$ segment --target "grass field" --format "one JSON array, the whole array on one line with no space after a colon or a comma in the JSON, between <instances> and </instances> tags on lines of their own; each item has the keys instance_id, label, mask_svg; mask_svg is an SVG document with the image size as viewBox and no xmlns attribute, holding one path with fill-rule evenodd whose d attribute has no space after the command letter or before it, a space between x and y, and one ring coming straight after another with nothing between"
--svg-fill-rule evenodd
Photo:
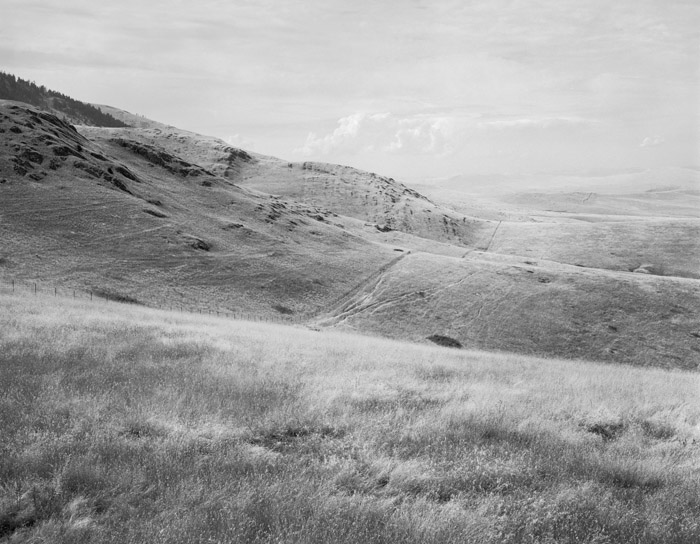
<instances>
[{"instance_id":1,"label":"grass field","mask_svg":"<svg viewBox=\"0 0 700 544\"><path fill-rule=\"evenodd\" d=\"M0 542L259 542L406 542L697 543L700 539L700 376L696 373L532 358L422 346L342 334L157 311L133 306L0 294Z\"/></svg>"}]
</instances>

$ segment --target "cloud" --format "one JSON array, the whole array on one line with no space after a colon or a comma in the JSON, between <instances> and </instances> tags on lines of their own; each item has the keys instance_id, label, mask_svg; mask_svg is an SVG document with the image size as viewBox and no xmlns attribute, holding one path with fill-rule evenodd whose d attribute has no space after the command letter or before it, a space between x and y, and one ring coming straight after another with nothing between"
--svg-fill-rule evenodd
<instances>
[{"instance_id":1,"label":"cloud","mask_svg":"<svg viewBox=\"0 0 700 544\"><path fill-rule=\"evenodd\" d=\"M453 122L448 118L442 117L432 118L418 117L401 119L397 122L398 126L393 139L387 149L391 151L400 151L436 154L441 155L449 154L452 150Z\"/></svg>"},{"instance_id":2,"label":"cloud","mask_svg":"<svg viewBox=\"0 0 700 544\"><path fill-rule=\"evenodd\" d=\"M296 151L306 155L320 154L323 155L327 154L334 150L341 148L356 148L358 143L358 136L360 132L360 125L371 123L371 118L362 113L357 113L338 119L338 127L331 133L320 137L314 133L309 133L304 146Z\"/></svg>"},{"instance_id":3,"label":"cloud","mask_svg":"<svg viewBox=\"0 0 700 544\"><path fill-rule=\"evenodd\" d=\"M251 149L256 147L256 142L237 133L232 135L227 136L224 140L229 145L239 148L247 149Z\"/></svg>"},{"instance_id":4,"label":"cloud","mask_svg":"<svg viewBox=\"0 0 700 544\"><path fill-rule=\"evenodd\" d=\"M530 128L539 128L544 129L560 127L564 127L591 126L599 123L599 121L575 116L543 116L539 117L514 117L483 119L474 124L478 128L488 128L500 129L521 128L525 129Z\"/></svg>"},{"instance_id":5,"label":"cloud","mask_svg":"<svg viewBox=\"0 0 700 544\"><path fill-rule=\"evenodd\" d=\"M518 115L448 110L437 113L417 113L401 116L389 113L378 113L370 114L358 112L339 119L336 128L323 136L313 132L309 133L303 146L297 148L293 152L306 156L333 156L337 159L343 156L367 153L388 154L404 156L429 156L442 159L469 145L474 145L474 138L492 137L503 143L511 138L523 138L523 131L549 132L554 138L562 129L577 131L600 125L600 121L572 115Z\"/></svg>"},{"instance_id":6,"label":"cloud","mask_svg":"<svg viewBox=\"0 0 700 544\"><path fill-rule=\"evenodd\" d=\"M80 99L115 105L173 124L225 138L236 130L255 139L254 145L233 134L228 141L246 147L263 146L267 154L326 157L332 162L368 163L412 175L419 165L461 168L545 168L553 160L552 146L561 146L556 160L578 166L581 146L589 146L588 160L616 166L623 155L635 166L638 160L697 162L698 122L698 2L679 0L669 2L546 0L441 0L410 2L397 8L396 2L350 2L321 0L287 3L276 0L202 0L198 3L168 0L105 2L90 0L0 0L4 17L0 30L0 55L5 69ZM521 149L541 159L524 164L516 150ZM654 145L654 153L639 150Z\"/></svg>"},{"instance_id":7,"label":"cloud","mask_svg":"<svg viewBox=\"0 0 700 544\"><path fill-rule=\"evenodd\" d=\"M448 117L426 115L422 114L402 117L389 113L376 113L370 114L358 112L338 120L338 126L331 133L320 136L315 133L309 133L303 146L294 151L306 156L319 155L328 155L332 153L345 153L354 154L362 152L373 152L403 154L426 154L443 155L451 152L452 121Z\"/></svg>"},{"instance_id":8,"label":"cloud","mask_svg":"<svg viewBox=\"0 0 700 544\"><path fill-rule=\"evenodd\" d=\"M646 137L643 139L639 146L643 148L646 147L653 147L658 146L664 143L666 141L663 137L656 135L657 136Z\"/></svg>"}]
</instances>

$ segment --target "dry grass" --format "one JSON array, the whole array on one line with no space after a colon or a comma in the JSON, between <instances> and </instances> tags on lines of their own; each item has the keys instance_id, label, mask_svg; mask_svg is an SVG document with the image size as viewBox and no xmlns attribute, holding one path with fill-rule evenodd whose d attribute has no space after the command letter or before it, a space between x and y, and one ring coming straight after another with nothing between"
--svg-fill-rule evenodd
<instances>
[{"instance_id":1,"label":"dry grass","mask_svg":"<svg viewBox=\"0 0 700 544\"><path fill-rule=\"evenodd\" d=\"M112 141L119 135L131 140L129 132L92 129L103 136L93 141L83 138L71 128L28 106L0 104L0 240L0 282L13 280L53 285L64 290L103 291L105 295L128 297L148 305L184 306L192 311L216 311L278 317L280 305L297 315L314 313L396 256L391 247L384 247L346 231L329 211L243 189L223 178L208 174L195 165L181 166L178 148L190 149L198 161L212 154L227 157L227 169L238 171L230 162L235 150L210 138L181 134L175 129L157 138L151 130L131 135L135 141ZM166 153L158 143L176 145Z\"/></svg>"},{"instance_id":2,"label":"dry grass","mask_svg":"<svg viewBox=\"0 0 700 544\"><path fill-rule=\"evenodd\" d=\"M381 279L355 295L342 309L321 322L341 328L419 342L435 334L458 340L464 347L538 356L589 360L691 370L700 369L700 283L695 280L589 269L524 258L473 251L461 259L412 252L388 271Z\"/></svg>"},{"instance_id":3,"label":"dry grass","mask_svg":"<svg viewBox=\"0 0 700 544\"><path fill-rule=\"evenodd\" d=\"M0 540L11 542L571 542L643 542L694 543L700 541L700 435L699 374L459 351L293 328L182 315L123 305L97 306L70 300L46 300L0 294Z\"/></svg>"},{"instance_id":4,"label":"dry grass","mask_svg":"<svg viewBox=\"0 0 700 544\"><path fill-rule=\"evenodd\" d=\"M700 220L688 218L628 218L624 220L608 216L595 216L575 215L576 219L545 222L502 222L490 247L492 252L542 259L586 267L625 271L632 271L643 265L647 264L651 273L664 276L676 276L699 279L700 275ZM679 200L687 195L679 194Z\"/></svg>"}]
</instances>

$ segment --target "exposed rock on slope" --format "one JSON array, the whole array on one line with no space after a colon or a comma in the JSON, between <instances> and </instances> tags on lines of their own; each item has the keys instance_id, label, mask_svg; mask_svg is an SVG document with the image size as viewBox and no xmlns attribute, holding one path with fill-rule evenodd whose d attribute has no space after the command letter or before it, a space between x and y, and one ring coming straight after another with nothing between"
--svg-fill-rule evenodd
<instances>
[{"instance_id":1,"label":"exposed rock on slope","mask_svg":"<svg viewBox=\"0 0 700 544\"><path fill-rule=\"evenodd\" d=\"M214 174L235 181L242 167L246 164L256 162L255 156L241 149L233 147L218 138L201 135L157 122L115 108L99 106L118 118L126 121L130 127L120 129L82 126L78 128L86 137L98 141L114 139L122 139L146 145L155 146L190 163L196 164Z\"/></svg>"},{"instance_id":2,"label":"exposed rock on slope","mask_svg":"<svg viewBox=\"0 0 700 544\"><path fill-rule=\"evenodd\" d=\"M243 186L324 207L336 213L373 223L383 231L397 230L429 239L465 246L472 246L480 240L488 223L437 205L419 193L390 178L344 166L309 162L299 163L286 163L277 159L262 156L256 163L245 164L235 182Z\"/></svg>"},{"instance_id":3,"label":"exposed rock on slope","mask_svg":"<svg viewBox=\"0 0 700 544\"><path fill-rule=\"evenodd\" d=\"M185 161L152 145L139 143L135 141L115 138L113 142L143 157L151 163L164 168L170 172L185 177L214 176L214 174L197 165Z\"/></svg>"},{"instance_id":4,"label":"exposed rock on slope","mask_svg":"<svg viewBox=\"0 0 700 544\"><path fill-rule=\"evenodd\" d=\"M114 129L91 127L79 127L80 132L92 140L109 145L110 141L128 141L146 148L155 146L188 162L199 166L238 185L286 199L305 203L344 216L371 223L384 232L395 230L429 239L468 247L477 244L491 228L491 223L466 216L436 204L417 192L390 178L344 166L309 162L289 163L276 158L250 153L230 146L218 139L200 135L143 119L143 128L128 128ZM141 118L122 112L122 118L135 124ZM119 117L119 110L113 108L108 110Z\"/></svg>"},{"instance_id":5,"label":"exposed rock on slope","mask_svg":"<svg viewBox=\"0 0 700 544\"><path fill-rule=\"evenodd\" d=\"M77 132L73 126L50 114L25 104L9 101L0 101L0 133L3 137L0 149L0 177L4 179L41 181L53 172L69 170L72 175L94 180L103 185L131 193L130 187L141 180L125 165L107 159L99 148Z\"/></svg>"},{"instance_id":6,"label":"exposed rock on slope","mask_svg":"<svg viewBox=\"0 0 700 544\"><path fill-rule=\"evenodd\" d=\"M5 263L0 269L0 277L7 279L31 279L68 287L106 289L151 304L179 303L191 309L213 307L223 310L276 315L281 305L295 313L317 312L329 300L348 290L359 278L369 274L395 256L391 248L365 241L334 224L332 213L314 206L291 202L238 187L230 181L159 146L158 142L144 143L142 139L115 138L90 140L56 117L26 105L9 102L0 105L0 193L0 259Z\"/></svg>"}]
</instances>

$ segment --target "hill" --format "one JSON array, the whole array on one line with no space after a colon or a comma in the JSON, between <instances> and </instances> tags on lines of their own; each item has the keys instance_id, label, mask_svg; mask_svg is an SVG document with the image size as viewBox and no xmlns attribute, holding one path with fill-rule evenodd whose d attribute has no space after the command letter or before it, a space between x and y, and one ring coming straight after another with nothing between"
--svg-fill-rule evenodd
<instances>
[{"instance_id":1,"label":"hill","mask_svg":"<svg viewBox=\"0 0 700 544\"><path fill-rule=\"evenodd\" d=\"M700 368L700 284L696 280L661 278L651 275L611 272L475 251L462 258L415 253L408 256L320 319L319 325L419 342L434 336L455 340L464 347L554 357L561 357L694 370Z\"/></svg>"},{"instance_id":2,"label":"hill","mask_svg":"<svg viewBox=\"0 0 700 544\"><path fill-rule=\"evenodd\" d=\"M457 210L495 221L488 247L491 252L559 262L578 266L700 279L700 172L687 168L666 168L614 174L583 176L545 176L489 178L465 177L418 185L419 189L438 203L448 203Z\"/></svg>"},{"instance_id":3,"label":"hill","mask_svg":"<svg viewBox=\"0 0 700 544\"><path fill-rule=\"evenodd\" d=\"M698 516L700 442L697 373L462 351L331 333L166 312L131 305L105 304L8 294L0 289L0 400L0 540L8 542L202 544L206 542L462 543L501 544L571 542L688 544L700 540Z\"/></svg>"},{"instance_id":4,"label":"hill","mask_svg":"<svg viewBox=\"0 0 700 544\"><path fill-rule=\"evenodd\" d=\"M332 213L302 204L291 203L239 187L196 164L189 163L158 148L119 138L103 146L80 135L73 127L46 113L18 103L0 103L0 124L4 145L0 149L0 231L4 240L0 273L4 278L31 279L67 287L108 291L152 304L166 301L194 308L216 308L265 314L313 312L321 303L346 291L363 275L369 274L396 256L392 249L359 238L342 227Z\"/></svg>"},{"instance_id":5,"label":"hill","mask_svg":"<svg viewBox=\"0 0 700 544\"><path fill-rule=\"evenodd\" d=\"M340 215L371 223L386 232L396 230L424 238L465 246L471 245L482 236L488 225L483 221L463 215L443 206L438 206L422 195L393 179L343 166L308 162L292 163L275 158L251 153L232 147L219 140L160 124L144 121L141 128L107 129L92 127L80 128L83 134L102 145L109 145L115 139L133 140L145 145L157 146L190 162L201 165L210 171L243 187L318 207ZM132 122L133 116L124 114L122 117Z\"/></svg>"},{"instance_id":6,"label":"hill","mask_svg":"<svg viewBox=\"0 0 700 544\"><path fill-rule=\"evenodd\" d=\"M11 74L0 72L0 99L17 101L27 103L52 113L70 123L111 127L121 127L127 125L99 108L87 103L81 102L61 93L48 89L43 86L38 86L33 82L21 79Z\"/></svg>"},{"instance_id":7,"label":"hill","mask_svg":"<svg viewBox=\"0 0 700 544\"><path fill-rule=\"evenodd\" d=\"M592 195L578 209L548 211L537 208L538 196L530 193L519 203L503 195L495 199L452 199L449 208L439 192L427 196L391 178L342 166L316 163L293 163L231 147L224 142L115 110L109 112L138 126L117 128L73 126L31 106L6 101L0 104L0 234L6 242L0 250L0 279L46 282L65 288L98 291L153 306L164 305L262 316L292 316L316 327L338 327L420 342L441 338L470 347L550 356L690 369L699 367L697 218L672 211L681 200L673 191L645 200L646 212L632 198L616 195L604 205L636 206L637 213L603 207ZM549 197L564 203L568 197L549 193Z\"/></svg>"}]
</instances>

